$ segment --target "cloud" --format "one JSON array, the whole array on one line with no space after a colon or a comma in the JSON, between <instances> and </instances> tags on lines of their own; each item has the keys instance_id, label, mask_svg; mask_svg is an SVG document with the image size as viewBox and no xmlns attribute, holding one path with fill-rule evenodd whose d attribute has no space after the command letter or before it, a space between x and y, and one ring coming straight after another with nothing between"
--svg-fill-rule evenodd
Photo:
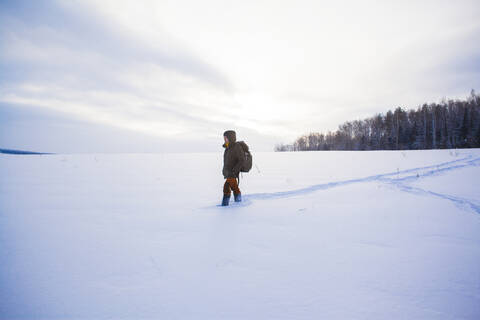
<instances>
[{"instance_id":1,"label":"cloud","mask_svg":"<svg viewBox=\"0 0 480 320\"><path fill-rule=\"evenodd\" d=\"M228 100L232 87L226 78L211 66L186 51L177 51L171 47L152 46L137 39L126 30L116 29L100 17L90 14L87 8L75 7L75 11L46 1L45 5L33 8L7 3L6 10L2 10L0 66L4 72L1 78L0 100L11 105L33 106L38 109L54 111L80 119L92 124L101 124L159 137L181 136L188 132L204 134L214 124L222 130L222 124L230 123L208 119L213 107Z\"/></svg>"},{"instance_id":2,"label":"cloud","mask_svg":"<svg viewBox=\"0 0 480 320\"><path fill-rule=\"evenodd\" d=\"M276 142L288 141L305 132L334 130L343 121L365 117L398 106L413 107L424 102L465 95L480 82L480 47L478 43L480 6L474 1L390 1L247 1L228 3L221 1L104 1L2 1L0 11L0 108L8 105L10 118L20 121L26 112L13 113L15 109L48 114L48 122L76 121L75 130L108 131L123 132L122 136L132 135L131 141L169 141L167 148L195 141L195 151L214 150L217 146L216 140L223 130L233 128L245 135L257 150L270 150ZM106 151L107 140L89 141L76 144L80 151ZM16 135L3 131L0 144L15 144ZM145 151L158 150L158 143L139 143ZM39 150L42 145L32 137L32 147ZM54 138L46 130L42 142Z\"/></svg>"}]
</instances>

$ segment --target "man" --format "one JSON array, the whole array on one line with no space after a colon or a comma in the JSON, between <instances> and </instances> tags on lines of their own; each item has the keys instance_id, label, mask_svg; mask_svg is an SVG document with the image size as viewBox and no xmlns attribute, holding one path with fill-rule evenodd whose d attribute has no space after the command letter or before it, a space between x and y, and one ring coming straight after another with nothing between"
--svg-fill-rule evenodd
<instances>
[{"instance_id":1,"label":"man","mask_svg":"<svg viewBox=\"0 0 480 320\"><path fill-rule=\"evenodd\" d=\"M232 189L234 194L234 202L241 202L241 194L240 190L238 186L237 179L245 158L244 157L243 150L240 144L236 142L236 135L235 131L231 130L224 131L224 140L226 142L222 145L225 149L224 154L224 164L222 172L224 177L226 180L224 184L223 191L223 195L222 206L228 206Z\"/></svg>"}]
</instances>

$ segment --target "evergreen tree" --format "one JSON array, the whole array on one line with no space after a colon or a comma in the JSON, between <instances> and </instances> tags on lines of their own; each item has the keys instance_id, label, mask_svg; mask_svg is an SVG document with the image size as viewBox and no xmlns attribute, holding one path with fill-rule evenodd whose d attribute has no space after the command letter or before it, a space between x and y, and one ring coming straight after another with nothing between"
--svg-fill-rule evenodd
<instances>
[{"instance_id":1,"label":"evergreen tree","mask_svg":"<svg viewBox=\"0 0 480 320\"><path fill-rule=\"evenodd\" d=\"M406 111L398 106L394 111L388 110L385 115L381 114L362 120L348 121L340 125L336 131L324 134L316 132L301 136L291 145L280 144L275 146L275 151L333 150L385 150L441 148L465 148L480 147L480 96L472 90L470 96L465 100L448 100L444 99L438 104L424 104L420 107Z\"/></svg>"}]
</instances>

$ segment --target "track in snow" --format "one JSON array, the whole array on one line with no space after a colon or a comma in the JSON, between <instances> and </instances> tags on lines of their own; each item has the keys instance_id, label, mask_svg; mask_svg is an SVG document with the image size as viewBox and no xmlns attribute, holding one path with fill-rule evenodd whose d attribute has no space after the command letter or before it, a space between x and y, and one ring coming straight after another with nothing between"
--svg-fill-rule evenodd
<instances>
[{"instance_id":1,"label":"track in snow","mask_svg":"<svg viewBox=\"0 0 480 320\"><path fill-rule=\"evenodd\" d=\"M480 214L480 203L476 200L458 197L426 190L408 185L408 183L424 178L442 174L463 168L478 166L480 165L480 157L475 158L470 154L463 158L455 160L427 166L419 167L361 178L324 183L293 190L268 193L259 193L243 195L244 203L234 205L238 207L242 207L250 205L253 200L264 200L280 198L284 198L292 196L301 195L317 191L358 183L371 182L376 181L393 185L401 191L423 196L428 196L451 201L461 208L473 211Z\"/></svg>"}]
</instances>

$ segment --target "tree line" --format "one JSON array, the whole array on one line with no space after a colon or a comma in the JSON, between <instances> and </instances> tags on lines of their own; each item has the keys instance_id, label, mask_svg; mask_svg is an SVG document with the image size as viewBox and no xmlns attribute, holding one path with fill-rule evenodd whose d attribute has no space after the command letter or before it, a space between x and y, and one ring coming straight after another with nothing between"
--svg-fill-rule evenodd
<instances>
[{"instance_id":1,"label":"tree line","mask_svg":"<svg viewBox=\"0 0 480 320\"><path fill-rule=\"evenodd\" d=\"M279 144L275 146L275 151L339 150L390 150L423 149L468 148L480 148L480 96L473 90L467 99L447 100L443 99L440 103L423 104L415 109L405 110L398 106L394 111L389 110L386 114L379 113L372 117L362 120L348 121L340 125L336 131L325 133L313 132L299 137L291 144Z\"/></svg>"}]
</instances>

